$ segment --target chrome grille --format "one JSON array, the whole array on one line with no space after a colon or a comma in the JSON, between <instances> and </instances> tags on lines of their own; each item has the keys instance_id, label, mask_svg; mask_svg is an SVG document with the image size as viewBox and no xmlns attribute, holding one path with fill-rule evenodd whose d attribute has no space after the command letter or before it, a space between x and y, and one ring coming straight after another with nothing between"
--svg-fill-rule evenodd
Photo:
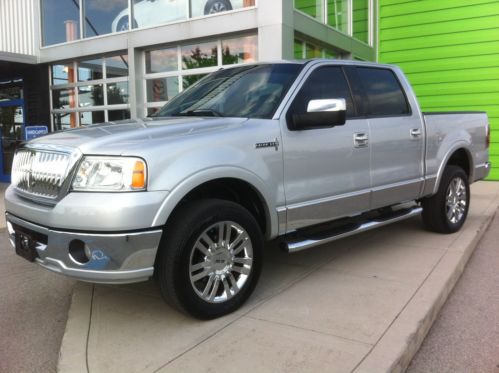
<instances>
[{"instance_id":1,"label":"chrome grille","mask_svg":"<svg viewBox=\"0 0 499 373\"><path fill-rule=\"evenodd\" d=\"M20 191L36 196L53 199L57 198L67 175L67 172L70 160L70 154L58 152L42 151L31 149L21 149L16 154L14 158L12 170L12 184Z\"/></svg>"}]
</instances>

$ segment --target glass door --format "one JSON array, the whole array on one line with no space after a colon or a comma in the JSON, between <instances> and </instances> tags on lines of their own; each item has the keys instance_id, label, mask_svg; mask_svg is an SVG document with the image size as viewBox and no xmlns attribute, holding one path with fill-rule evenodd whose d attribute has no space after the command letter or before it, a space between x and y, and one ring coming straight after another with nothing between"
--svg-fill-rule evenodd
<instances>
[{"instance_id":1,"label":"glass door","mask_svg":"<svg viewBox=\"0 0 499 373\"><path fill-rule=\"evenodd\" d=\"M0 182L10 182L10 178L13 159L15 151L20 143L22 142L22 137L24 121L24 106L23 100L14 100L10 101L0 101L0 122L1 144L0 175Z\"/></svg>"}]
</instances>

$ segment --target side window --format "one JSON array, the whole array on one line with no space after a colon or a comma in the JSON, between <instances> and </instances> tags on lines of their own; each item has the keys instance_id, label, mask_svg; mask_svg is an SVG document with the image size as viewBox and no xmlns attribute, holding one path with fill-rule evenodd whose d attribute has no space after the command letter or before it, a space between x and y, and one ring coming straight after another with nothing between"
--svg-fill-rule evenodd
<instances>
[{"instance_id":1,"label":"side window","mask_svg":"<svg viewBox=\"0 0 499 373\"><path fill-rule=\"evenodd\" d=\"M346 100L347 112L347 118L355 117L356 113L355 108L349 87L341 67L333 66L328 67L321 67L313 71L295 98L289 112L296 113L306 113L308 104L310 100L321 99L332 99L343 98Z\"/></svg>"},{"instance_id":2,"label":"side window","mask_svg":"<svg viewBox=\"0 0 499 373\"><path fill-rule=\"evenodd\" d=\"M357 71L369 103L369 116L392 116L409 114L410 112L406 97L398 80L392 71L387 69L371 68L364 68L358 67Z\"/></svg>"}]
</instances>

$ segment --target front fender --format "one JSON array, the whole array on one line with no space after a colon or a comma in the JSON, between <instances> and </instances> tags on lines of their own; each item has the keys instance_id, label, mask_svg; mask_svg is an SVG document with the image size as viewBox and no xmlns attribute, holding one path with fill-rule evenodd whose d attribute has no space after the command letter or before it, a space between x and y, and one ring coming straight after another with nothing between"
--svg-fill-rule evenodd
<instances>
[{"instance_id":1,"label":"front fender","mask_svg":"<svg viewBox=\"0 0 499 373\"><path fill-rule=\"evenodd\" d=\"M207 169L190 176L182 181L170 191L160 207L154 218L153 226L159 226L164 225L174 209L183 198L191 191L204 183L218 179L227 178L237 179L245 182L251 185L260 195L265 205L267 225L267 239L275 238L278 234L278 217L275 203L271 197L271 193L267 189L265 182L255 174L242 168L231 166L218 167Z\"/></svg>"}]
</instances>

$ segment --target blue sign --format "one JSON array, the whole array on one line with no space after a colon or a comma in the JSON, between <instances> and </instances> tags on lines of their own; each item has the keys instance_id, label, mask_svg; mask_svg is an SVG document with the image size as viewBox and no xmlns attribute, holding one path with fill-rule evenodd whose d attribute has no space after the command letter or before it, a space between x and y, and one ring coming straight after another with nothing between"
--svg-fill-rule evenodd
<instances>
[{"instance_id":1,"label":"blue sign","mask_svg":"<svg viewBox=\"0 0 499 373\"><path fill-rule=\"evenodd\" d=\"M44 135L48 134L48 127L46 126L26 126L25 129L25 140L28 141Z\"/></svg>"}]
</instances>

